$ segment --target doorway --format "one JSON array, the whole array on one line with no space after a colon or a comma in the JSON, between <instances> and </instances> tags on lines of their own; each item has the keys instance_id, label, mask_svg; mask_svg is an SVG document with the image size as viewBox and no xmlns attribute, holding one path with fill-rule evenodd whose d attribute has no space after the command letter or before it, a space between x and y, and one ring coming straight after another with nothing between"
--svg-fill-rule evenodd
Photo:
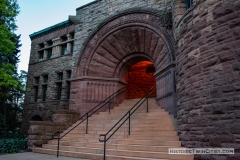
<instances>
[{"instance_id":1,"label":"doorway","mask_svg":"<svg viewBox=\"0 0 240 160\"><path fill-rule=\"evenodd\" d=\"M150 61L141 61L137 63L136 63L130 67L130 68L127 73L126 77L126 81L128 85L128 89L126 93L126 99L142 98L147 92L148 91L156 84L156 80L154 76L155 70L154 64ZM156 90L152 95L152 96L156 96Z\"/></svg>"}]
</instances>

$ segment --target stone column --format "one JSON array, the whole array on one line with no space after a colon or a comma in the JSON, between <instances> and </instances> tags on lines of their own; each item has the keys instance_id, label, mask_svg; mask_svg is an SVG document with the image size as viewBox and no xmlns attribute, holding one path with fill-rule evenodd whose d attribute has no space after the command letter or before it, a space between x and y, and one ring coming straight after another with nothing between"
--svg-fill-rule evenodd
<instances>
[{"instance_id":1,"label":"stone column","mask_svg":"<svg viewBox=\"0 0 240 160\"><path fill-rule=\"evenodd\" d=\"M67 45L67 54L71 53L71 50L72 46L71 42L68 42ZM68 41L72 39L72 35L71 34L67 34Z\"/></svg>"},{"instance_id":2,"label":"stone column","mask_svg":"<svg viewBox=\"0 0 240 160\"><path fill-rule=\"evenodd\" d=\"M57 38L52 40L53 42L54 47L53 48L52 53L52 57L57 57L61 55L61 46L59 45L62 41L63 40L59 37Z\"/></svg>"}]
</instances>

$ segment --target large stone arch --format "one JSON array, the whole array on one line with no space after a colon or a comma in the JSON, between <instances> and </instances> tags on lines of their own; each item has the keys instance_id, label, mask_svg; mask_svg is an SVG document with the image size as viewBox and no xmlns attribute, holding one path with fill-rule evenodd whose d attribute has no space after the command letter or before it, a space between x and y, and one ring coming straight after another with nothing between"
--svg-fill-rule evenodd
<instances>
[{"instance_id":1,"label":"large stone arch","mask_svg":"<svg viewBox=\"0 0 240 160\"><path fill-rule=\"evenodd\" d=\"M152 61L155 66L156 70L155 76L157 81L157 100L160 106L166 108L169 112L174 113L175 102L174 71L175 64L174 49L172 33L163 23L163 17L160 17L149 12L140 12L136 11L127 14L127 13L111 18L103 25L92 34L86 42L81 51L79 59L74 68L72 96L70 108L81 112L85 112L96 103L99 102L112 93L126 84L123 78L126 71L130 65L135 63L138 61L146 59Z\"/></svg>"}]
</instances>

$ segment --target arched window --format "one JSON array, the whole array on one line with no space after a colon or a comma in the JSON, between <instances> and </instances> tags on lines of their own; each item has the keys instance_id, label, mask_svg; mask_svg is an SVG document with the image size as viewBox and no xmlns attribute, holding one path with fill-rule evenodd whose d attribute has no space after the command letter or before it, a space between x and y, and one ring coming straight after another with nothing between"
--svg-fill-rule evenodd
<instances>
[{"instance_id":1,"label":"arched window","mask_svg":"<svg viewBox=\"0 0 240 160\"><path fill-rule=\"evenodd\" d=\"M32 117L31 120L32 121L42 121L42 118L38 115L36 115Z\"/></svg>"},{"instance_id":2,"label":"arched window","mask_svg":"<svg viewBox=\"0 0 240 160\"><path fill-rule=\"evenodd\" d=\"M193 2L193 0L186 0L186 10L187 10L192 6Z\"/></svg>"}]
</instances>

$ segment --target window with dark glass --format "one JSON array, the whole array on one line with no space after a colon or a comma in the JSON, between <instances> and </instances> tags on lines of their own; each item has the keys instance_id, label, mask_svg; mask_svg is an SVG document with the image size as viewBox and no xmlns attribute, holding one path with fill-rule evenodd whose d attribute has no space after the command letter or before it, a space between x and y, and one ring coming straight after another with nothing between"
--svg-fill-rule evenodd
<instances>
[{"instance_id":1,"label":"window with dark glass","mask_svg":"<svg viewBox=\"0 0 240 160\"><path fill-rule=\"evenodd\" d=\"M43 81L44 83L48 83L48 75L44 75L46 76L43 76Z\"/></svg>"},{"instance_id":2,"label":"window with dark glass","mask_svg":"<svg viewBox=\"0 0 240 160\"><path fill-rule=\"evenodd\" d=\"M37 87L33 87L35 88L34 101L35 102L37 102L38 92L38 86L35 86Z\"/></svg>"},{"instance_id":3,"label":"window with dark glass","mask_svg":"<svg viewBox=\"0 0 240 160\"><path fill-rule=\"evenodd\" d=\"M72 39L74 39L74 33L69 33L72 35Z\"/></svg>"},{"instance_id":4,"label":"window with dark glass","mask_svg":"<svg viewBox=\"0 0 240 160\"><path fill-rule=\"evenodd\" d=\"M39 81L40 77L35 77L35 84L39 84Z\"/></svg>"},{"instance_id":5,"label":"window with dark glass","mask_svg":"<svg viewBox=\"0 0 240 160\"><path fill-rule=\"evenodd\" d=\"M40 53L39 51L39 62L43 60L44 54L42 50Z\"/></svg>"},{"instance_id":6,"label":"window with dark glass","mask_svg":"<svg viewBox=\"0 0 240 160\"><path fill-rule=\"evenodd\" d=\"M71 77L71 71L67 71L67 79L70 79Z\"/></svg>"},{"instance_id":7,"label":"window with dark glass","mask_svg":"<svg viewBox=\"0 0 240 160\"><path fill-rule=\"evenodd\" d=\"M47 50L47 58L50 59L52 55L52 48L51 48Z\"/></svg>"},{"instance_id":8,"label":"window with dark glass","mask_svg":"<svg viewBox=\"0 0 240 160\"><path fill-rule=\"evenodd\" d=\"M63 73L58 73L58 79L59 81L63 80Z\"/></svg>"},{"instance_id":9,"label":"window with dark glass","mask_svg":"<svg viewBox=\"0 0 240 160\"><path fill-rule=\"evenodd\" d=\"M193 2L193 0L186 0L186 8L187 10L192 6Z\"/></svg>"},{"instance_id":10,"label":"window with dark glass","mask_svg":"<svg viewBox=\"0 0 240 160\"><path fill-rule=\"evenodd\" d=\"M74 43L72 41L71 45L71 49L70 53L74 53L73 52Z\"/></svg>"},{"instance_id":11,"label":"window with dark glass","mask_svg":"<svg viewBox=\"0 0 240 160\"><path fill-rule=\"evenodd\" d=\"M63 42L68 40L67 36L63 36L62 38L61 36L62 42Z\"/></svg>"},{"instance_id":12,"label":"window with dark glass","mask_svg":"<svg viewBox=\"0 0 240 160\"><path fill-rule=\"evenodd\" d=\"M67 45L65 44L66 45L62 45L62 50L61 54L63 55L67 54Z\"/></svg>"},{"instance_id":13,"label":"window with dark glass","mask_svg":"<svg viewBox=\"0 0 240 160\"><path fill-rule=\"evenodd\" d=\"M47 85L43 85L43 99L41 100L46 101L47 88Z\"/></svg>"},{"instance_id":14,"label":"window with dark glass","mask_svg":"<svg viewBox=\"0 0 240 160\"><path fill-rule=\"evenodd\" d=\"M61 100L62 87L62 83L57 83L57 100Z\"/></svg>"},{"instance_id":15,"label":"window with dark glass","mask_svg":"<svg viewBox=\"0 0 240 160\"><path fill-rule=\"evenodd\" d=\"M69 82L67 82L67 99L70 99L70 93L71 83Z\"/></svg>"},{"instance_id":16,"label":"window with dark glass","mask_svg":"<svg viewBox=\"0 0 240 160\"><path fill-rule=\"evenodd\" d=\"M42 42L41 44L37 44L39 45L39 49L40 49L44 48L44 44Z\"/></svg>"},{"instance_id":17,"label":"window with dark glass","mask_svg":"<svg viewBox=\"0 0 240 160\"><path fill-rule=\"evenodd\" d=\"M53 42L51 41L46 42L48 43L48 46L52 46L53 44Z\"/></svg>"}]
</instances>

